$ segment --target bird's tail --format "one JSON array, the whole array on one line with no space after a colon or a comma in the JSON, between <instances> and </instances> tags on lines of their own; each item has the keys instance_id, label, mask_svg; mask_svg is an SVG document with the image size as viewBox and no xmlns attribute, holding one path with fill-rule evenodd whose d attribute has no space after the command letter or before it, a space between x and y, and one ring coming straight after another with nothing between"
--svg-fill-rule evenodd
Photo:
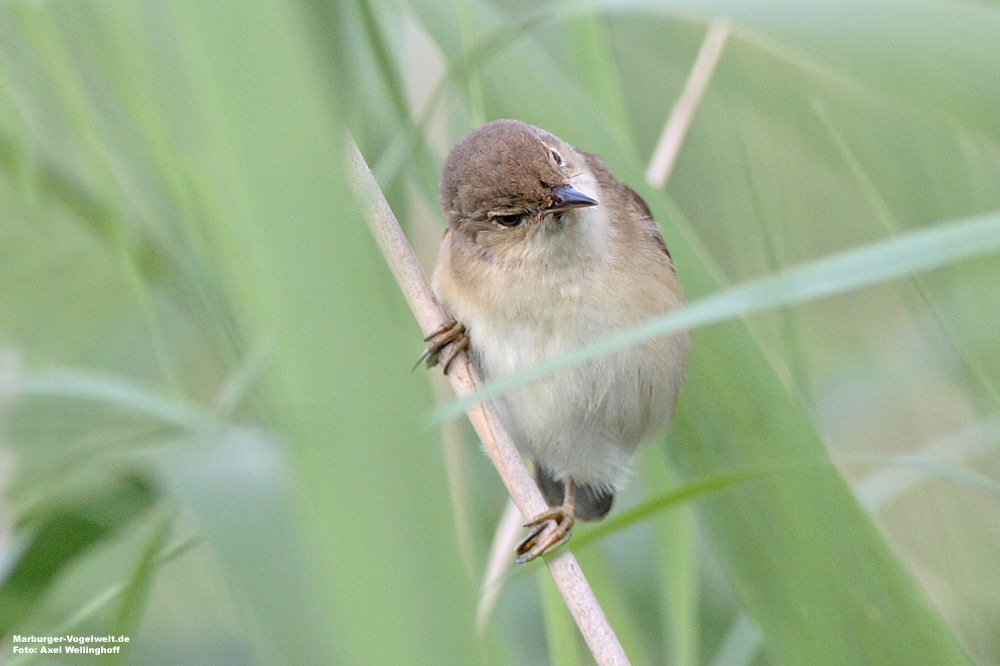
<instances>
[{"instance_id":1,"label":"bird's tail","mask_svg":"<svg viewBox=\"0 0 1000 666\"><path fill-rule=\"evenodd\" d=\"M614 493L600 487L577 483L576 490L575 515L577 519L590 522L598 521L608 514L613 503ZM551 507L560 506L564 502L565 485L562 481L558 480L547 470L536 462L535 467L535 476L536 482L546 501Z\"/></svg>"}]
</instances>

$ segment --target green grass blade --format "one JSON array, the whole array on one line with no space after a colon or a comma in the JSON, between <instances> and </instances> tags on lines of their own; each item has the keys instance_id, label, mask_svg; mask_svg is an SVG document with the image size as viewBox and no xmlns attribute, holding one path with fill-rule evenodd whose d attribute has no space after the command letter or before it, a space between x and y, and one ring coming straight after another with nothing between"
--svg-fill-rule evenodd
<instances>
[{"instance_id":1,"label":"green grass blade","mask_svg":"<svg viewBox=\"0 0 1000 666\"><path fill-rule=\"evenodd\" d=\"M659 606L662 613L662 641L664 652L676 666L695 666L699 664L703 641L701 636L700 617L702 613L700 587L703 577L700 571L699 548L693 506L676 506L671 510L664 511L652 519L655 543L659 555L655 561L657 577ZM664 457L657 452L646 456L645 476L651 489L675 486L679 481L673 471L666 464Z\"/></svg>"},{"instance_id":2,"label":"green grass blade","mask_svg":"<svg viewBox=\"0 0 1000 666\"><path fill-rule=\"evenodd\" d=\"M178 398L162 396L147 388L136 386L123 378L107 376L98 372L83 370L52 370L43 372L33 372L20 376L16 374L9 378L10 389L19 395L48 398L57 397L102 402L182 429L196 429L210 426L211 419L198 408Z\"/></svg>"},{"instance_id":3,"label":"green grass blade","mask_svg":"<svg viewBox=\"0 0 1000 666\"><path fill-rule=\"evenodd\" d=\"M244 305L242 321L252 339L272 339L275 343L263 382L268 408L284 434L303 555L301 572L309 572L318 611L308 628L336 627L336 648L328 631L311 646L300 635L284 647L313 652L298 663L321 663L324 652L349 663L467 663L477 646L471 620L474 596L458 559L439 450L425 444L431 433L412 431L423 395L403 368L409 367L401 340L417 329L386 272L346 184L341 120L349 102L339 96L339 63L322 61L323 39L340 40L343 35L322 23L306 27L285 3L264 3L268 11L250 12L237 2L187 4L205 77L205 115L217 120L220 147L214 163L226 177L221 190L236 215L205 220L212 237L231 239L233 251L223 279L233 300ZM289 613L292 600L268 594L252 606L268 613ZM242 555L234 549L228 551L243 573ZM221 537L229 532L221 521L214 526ZM270 25L280 26L282 38L274 37ZM254 35L253 48L247 48L246 35Z\"/></svg>"},{"instance_id":4,"label":"green grass blade","mask_svg":"<svg viewBox=\"0 0 1000 666\"><path fill-rule=\"evenodd\" d=\"M156 572L159 552L169 535L173 519L170 515L159 517L153 528L153 532L141 554L136 568L122 592L123 598L112 627L112 635L131 636L135 635L151 590ZM106 653L100 663L107 664L125 663L126 650L115 653Z\"/></svg>"},{"instance_id":5,"label":"green grass blade","mask_svg":"<svg viewBox=\"0 0 1000 666\"><path fill-rule=\"evenodd\" d=\"M481 401L504 393L554 372L658 336L718 323L780 307L795 305L895 280L1000 251L1000 215L991 214L954 222L907 234L817 261L704 298L672 313L590 344L516 374L490 382L478 391L440 409L436 414L437 419L452 418Z\"/></svg>"},{"instance_id":6,"label":"green grass blade","mask_svg":"<svg viewBox=\"0 0 1000 666\"><path fill-rule=\"evenodd\" d=\"M320 604L304 573L308 570L304 544L295 530L293 495L287 462L276 445L261 433L234 430L211 439L183 441L154 453L151 462L163 484L181 504L189 507L205 544L211 547L221 563L230 587L243 609L243 617L261 663L319 663L335 652L333 646L320 639L324 634ZM296 636L312 636L311 640L302 643Z\"/></svg>"},{"instance_id":7,"label":"green grass blade","mask_svg":"<svg viewBox=\"0 0 1000 666\"><path fill-rule=\"evenodd\" d=\"M728 470L684 483L680 487L662 494L644 502L626 511L613 515L575 538L573 543L575 549L582 549L613 533L631 526L636 523L647 519L666 509L729 489L735 486L764 478L781 472L775 465L768 468Z\"/></svg>"},{"instance_id":8,"label":"green grass blade","mask_svg":"<svg viewBox=\"0 0 1000 666\"><path fill-rule=\"evenodd\" d=\"M996 86L1000 83L1000 75L994 65L1000 58L1000 13L988 5L915 0L906 4L906 11L901 13L899 3L841 0L795 5L779 0L624 0L596 0L591 4L557 0L536 11L543 21L563 21L596 8L615 15L632 13L706 22L724 16L733 23L734 37L761 45L798 66L876 96L887 94L934 115L943 114L995 138L1000 138L1000 119L994 111Z\"/></svg>"}]
</instances>

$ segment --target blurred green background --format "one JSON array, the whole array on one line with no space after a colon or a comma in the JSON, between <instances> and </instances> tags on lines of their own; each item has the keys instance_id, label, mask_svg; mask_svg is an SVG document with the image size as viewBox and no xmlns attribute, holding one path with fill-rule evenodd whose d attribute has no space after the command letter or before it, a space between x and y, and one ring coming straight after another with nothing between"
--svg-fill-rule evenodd
<instances>
[{"instance_id":1,"label":"blurred green background","mask_svg":"<svg viewBox=\"0 0 1000 666\"><path fill-rule=\"evenodd\" d=\"M988 0L623 2L205 2L17 1L0 4L0 662L64 664L82 660L14 657L11 635L127 634L133 642L109 664L586 664L592 661L540 565L507 572L494 611L480 633L474 621L486 556L507 496L465 422L433 423L431 413L449 394L410 367L421 350L420 333L365 226L345 172L343 132L354 136L426 267L431 265L443 226L436 203L438 171L450 145L491 118L519 117L595 153L647 198L667 238L691 301L853 248L876 247L887 264L900 257L892 240L966 219L1000 225L1000 5ZM1000 257L988 253L929 272L919 259L905 264L904 279L696 330L693 363L673 429L643 453L608 525L577 530L577 554L634 664L1000 664L1000 344ZM665 192L648 187L642 175L712 20L730 19L731 33ZM641 520L628 510L651 500L660 508Z\"/></svg>"}]
</instances>

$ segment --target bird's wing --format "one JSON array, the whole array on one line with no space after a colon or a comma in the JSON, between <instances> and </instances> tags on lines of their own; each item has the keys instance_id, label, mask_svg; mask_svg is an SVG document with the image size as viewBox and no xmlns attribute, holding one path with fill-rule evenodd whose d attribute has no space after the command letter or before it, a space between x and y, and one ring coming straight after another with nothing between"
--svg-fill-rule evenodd
<instances>
[{"instance_id":1,"label":"bird's wing","mask_svg":"<svg viewBox=\"0 0 1000 666\"><path fill-rule=\"evenodd\" d=\"M673 260L660 228L656 222L648 205L642 197L631 187L617 178L598 155L579 150L585 157L588 167L597 179L604 197L613 199L618 209L633 213L627 217L636 220L660 247L670 261L671 268L673 268Z\"/></svg>"}]
</instances>

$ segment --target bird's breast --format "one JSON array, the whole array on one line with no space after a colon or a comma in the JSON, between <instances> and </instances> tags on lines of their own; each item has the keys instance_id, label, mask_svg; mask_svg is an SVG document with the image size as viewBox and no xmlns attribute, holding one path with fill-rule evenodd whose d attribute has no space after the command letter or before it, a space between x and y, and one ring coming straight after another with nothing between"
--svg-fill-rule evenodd
<instances>
[{"instance_id":1,"label":"bird's breast","mask_svg":"<svg viewBox=\"0 0 1000 666\"><path fill-rule=\"evenodd\" d=\"M607 260L595 263L550 261L543 267L527 263L502 269L488 267L483 280L461 280L445 267L435 274L436 288L452 315L468 328L471 358L487 381L511 375L667 311L676 301L667 282L662 284L644 274L637 279L624 279L615 265ZM555 372L494 400L518 447L558 475L609 488L616 486L631 454L639 443L662 428L672 415L686 355L686 338L655 340Z\"/></svg>"}]
</instances>

